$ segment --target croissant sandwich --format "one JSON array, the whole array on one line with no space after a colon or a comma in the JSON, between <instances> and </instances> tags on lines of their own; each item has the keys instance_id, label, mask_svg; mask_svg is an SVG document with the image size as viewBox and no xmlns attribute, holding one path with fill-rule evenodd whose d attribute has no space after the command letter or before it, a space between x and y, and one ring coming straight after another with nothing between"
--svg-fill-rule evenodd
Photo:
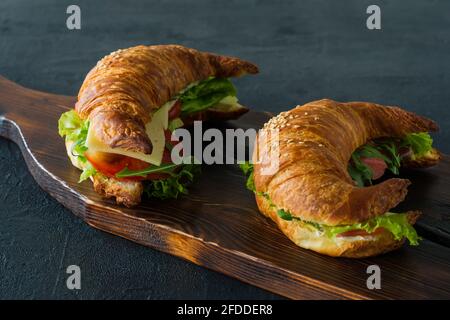
<instances>
[{"instance_id":1,"label":"croissant sandwich","mask_svg":"<svg viewBox=\"0 0 450 320\"><path fill-rule=\"evenodd\" d=\"M63 114L59 121L59 133L65 140L68 155L73 165L82 170L80 181L90 178L93 182L94 188L101 196L115 198L117 203L129 206L138 204L144 191L147 195L165 199L175 197L182 193L186 193L186 185L191 181L198 166L193 164L177 165L171 162L170 151L174 144L170 140L171 132L196 120L224 120L236 118L249 110L238 103L235 88L228 78L257 73L259 69L254 64L235 58L203 52L177 45L159 45L155 46L138 46L114 52L100 60L97 64L87 75L78 94L78 100L74 109Z\"/></svg>"},{"instance_id":2,"label":"croissant sandwich","mask_svg":"<svg viewBox=\"0 0 450 320\"><path fill-rule=\"evenodd\" d=\"M245 163L240 166L248 174L247 187L255 192L257 204L261 213L272 219L284 233L298 246L331 256L339 256L356 258L377 255L399 248L406 238L413 245L418 245L419 238L413 226L421 212L394 213L389 211L405 198L410 181L406 179L392 178L379 183L372 183L388 171L397 176L400 167L421 168L432 166L438 163L441 154L432 147L432 139L427 132L439 130L437 124L430 120L399 108L363 102L342 103L326 99L309 103L278 115L265 124L258 134L256 146L253 155L253 164ZM275 170L270 171L264 170L268 165L278 164ZM274 130L278 134L267 134ZM277 146L278 153L272 151Z\"/></svg>"}]
</instances>

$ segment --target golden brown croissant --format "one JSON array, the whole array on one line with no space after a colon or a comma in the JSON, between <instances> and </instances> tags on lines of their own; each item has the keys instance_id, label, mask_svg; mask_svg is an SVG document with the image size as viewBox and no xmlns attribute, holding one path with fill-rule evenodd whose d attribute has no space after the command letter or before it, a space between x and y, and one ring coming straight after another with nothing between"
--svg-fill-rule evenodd
<instances>
[{"instance_id":1,"label":"golden brown croissant","mask_svg":"<svg viewBox=\"0 0 450 320\"><path fill-rule=\"evenodd\" d=\"M237 58L203 52L177 45L157 45L155 46L139 46L116 51L100 60L86 77L79 92L75 110L63 114L59 122L60 135L66 136L66 148L73 165L83 170L80 180L90 177L94 184L94 189L104 197L114 197L118 203L130 206L138 204L144 191L142 180L163 180L175 176L182 170L178 167L168 174L154 174L119 177L118 174L124 170L138 171L159 166L164 160L168 149L160 140L166 140L167 126L172 110L177 109L176 119L186 126L194 120L216 119L221 120L234 119L249 110L237 103L235 95L221 95L235 92L234 87L225 78L257 73L259 69L255 65ZM218 93L221 100L214 101L214 105L184 113L181 110L183 103L178 96L189 89L215 80L225 86ZM183 188L178 180L171 180L172 196L176 197ZM163 199L166 195L161 193L169 187L164 186L164 190L151 191ZM159 141L159 151L153 158L154 142ZM157 132L159 138L152 137L150 132ZM160 117L153 121L160 110Z\"/></svg>"},{"instance_id":2,"label":"golden brown croissant","mask_svg":"<svg viewBox=\"0 0 450 320\"><path fill-rule=\"evenodd\" d=\"M150 121L152 112L161 106L190 84L207 78L211 76L225 78L257 73L258 69L255 65L237 58L217 55L203 52L177 45L157 45L155 46L139 46L116 51L105 57L88 73L81 87L75 109L82 119L89 118L98 138L107 145L113 148L119 147L132 151L149 154L153 148L145 131L145 124Z\"/></svg>"},{"instance_id":3,"label":"golden brown croissant","mask_svg":"<svg viewBox=\"0 0 450 320\"><path fill-rule=\"evenodd\" d=\"M278 130L278 136L265 134L266 139L254 152L254 181L257 203L261 212L275 221L283 232L299 246L332 256L360 257L378 254L400 247L403 239L395 239L391 233L381 228L376 232L365 237L360 234L355 237L326 237L323 230L335 230L330 227L343 226L342 230L352 230L344 226L373 221L386 213L405 198L410 180L394 178L368 187L357 187L348 172L348 165L354 151L359 147L374 139L386 137L401 138L412 133L435 131L439 128L433 121L396 107L387 107L372 103L360 102L339 103L335 101L325 99L305 104L280 114L265 124L258 137L273 130ZM439 153L433 149L427 153L427 162L419 159L409 161L410 166L427 166L435 164L439 161ZM278 170L268 174L263 172L264 166L278 161ZM418 212L410 212L406 216L410 224L414 223L418 216ZM277 143L279 147L279 155L261 145L273 145ZM288 213L288 219L282 216Z\"/></svg>"}]
</instances>

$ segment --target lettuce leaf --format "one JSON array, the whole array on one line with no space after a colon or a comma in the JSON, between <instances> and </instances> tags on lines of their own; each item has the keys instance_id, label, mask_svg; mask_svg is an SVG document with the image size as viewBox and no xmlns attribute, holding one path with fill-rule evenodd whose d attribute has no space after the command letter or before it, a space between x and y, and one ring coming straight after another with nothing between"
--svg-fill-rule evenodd
<instances>
[{"instance_id":1,"label":"lettuce leaf","mask_svg":"<svg viewBox=\"0 0 450 320\"><path fill-rule=\"evenodd\" d=\"M247 176L246 186L248 190L255 192L256 191L254 182L253 171L254 169L253 164L249 163L251 162L246 161L246 162L239 165L244 174Z\"/></svg>"},{"instance_id":2,"label":"lettuce leaf","mask_svg":"<svg viewBox=\"0 0 450 320\"><path fill-rule=\"evenodd\" d=\"M97 171L96 170L89 161L86 161L85 165L84 163L84 167L83 170L81 174L78 182L80 183L87 179L96 174Z\"/></svg>"},{"instance_id":3,"label":"lettuce leaf","mask_svg":"<svg viewBox=\"0 0 450 320\"><path fill-rule=\"evenodd\" d=\"M178 98L182 103L181 115L184 116L204 110L216 104L224 98L228 96L236 96L236 89L229 79L221 78L217 78L211 77L189 88L180 94Z\"/></svg>"},{"instance_id":4,"label":"lettuce leaf","mask_svg":"<svg viewBox=\"0 0 450 320\"><path fill-rule=\"evenodd\" d=\"M82 120L76 112L73 109L64 113L63 113L58 121L58 130L61 137L65 137L65 140L73 142L71 153L79 159L83 164L83 171L80 176L79 182L83 181L94 175L96 172L95 168L89 163L84 155L88 148L85 145L87 137L89 126L89 120Z\"/></svg>"},{"instance_id":5,"label":"lettuce leaf","mask_svg":"<svg viewBox=\"0 0 450 320\"><path fill-rule=\"evenodd\" d=\"M266 198L271 207L275 208L278 216L286 221L290 221L294 220L302 223L324 233L327 237L332 238L336 237L338 234L353 230L363 230L369 233L373 232L379 228L384 228L393 234L394 238L398 240L406 237L411 245L418 245L419 240L421 239L417 234L415 229L408 221L407 214L399 213L393 213L389 212L381 216L378 216L363 222L350 225L329 226L310 221L306 221L294 216L288 211L283 209L277 208L275 204L271 201L270 196L266 193L256 192L253 177L253 164L246 162L239 165L244 174L248 177L246 185L248 189Z\"/></svg>"},{"instance_id":6,"label":"lettuce leaf","mask_svg":"<svg viewBox=\"0 0 450 320\"><path fill-rule=\"evenodd\" d=\"M408 221L407 214L401 213L393 213L389 212L383 215L375 217L367 221L350 225L329 226L302 220L291 215L288 211L281 209L277 210L278 217L288 221L295 220L308 224L316 228L320 232L324 233L328 238L333 238L342 233L355 230L363 230L370 234L379 228L383 228L391 232L396 240L399 240L406 237L411 245L418 245L421 239L412 225Z\"/></svg>"},{"instance_id":7,"label":"lettuce leaf","mask_svg":"<svg viewBox=\"0 0 450 320\"><path fill-rule=\"evenodd\" d=\"M83 121L73 109L62 114L58 121L58 125L59 135L62 137L66 136L69 141L76 141L84 125Z\"/></svg>"},{"instance_id":8,"label":"lettuce leaf","mask_svg":"<svg viewBox=\"0 0 450 320\"><path fill-rule=\"evenodd\" d=\"M412 148L415 157L419 157L423 156L427 153L432 149L432 146L433 140L429 134L425 132L421 132L423 133L416 133L408 134L404 139L402 143L403 146L407 146Z\"/></svg>"},{"instance_id":9,"label":"lettuce leaf","mask_svg":"<svg viewBox=\"0 0 450 320\"><path fill-rule=\"evenodd\" d=\"M144 191L148 197L156 198L164 200L174 198L174 199L178 198L181 194L188 194L188 190L187 187L201 171L201 166L197 164L187 164L182 167L180 171L170 177L166 179L156 180L151 180L145 181Z\"/></svg>"},{"instance_id":10,"label":"lettuce leaf","mask_svg":"<svg viewBox=\"0 0 450 320\"><path fill-rule=\"evenodd\" d=\"M399 240L406 237L411 245L418 245L421 238L417 235L416 231L412 225L408 221L407 214L401 213L391 213L389 212L383 215L375 217L365 222L357 223L351 225L335 226L329 226L321 225L323 232L329 237L334 237L339 234L345 232L355 230L363 230L370 234L379 228L383 228L391 232L396 240Z\"/></svg>"}]
</instances>

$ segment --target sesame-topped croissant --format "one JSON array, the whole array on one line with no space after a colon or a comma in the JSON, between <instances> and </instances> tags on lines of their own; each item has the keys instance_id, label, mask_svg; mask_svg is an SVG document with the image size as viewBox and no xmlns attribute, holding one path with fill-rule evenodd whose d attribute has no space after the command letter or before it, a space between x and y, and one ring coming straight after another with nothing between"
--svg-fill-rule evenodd
<instances>
[{"instance_id":1,"label":"sesame-topped croissant","mask_svg":"<svg viewBox=\"0 0 450 320\"><path fill-rule=\"evenodd\" d=\"M406 237L413 244L417 244L418 238L412 226L420 214L416 211L399 214L388 212L405 198L410 181L406 179L392 178L371 186L372 182L382 176L386 169L397 175L400 166L423 167L434 165L440 160L439 152L430 145L432 141L427 132L439 130L437 124L433 121L397 107L388 107L373 103L361 102L342 103L327 99L323 99L298 106L271 119L258 134L258 140L267 137L254 152L254 169L253 176L257 203L261 212L275 221L283 232L299 246L332 256L361 257L379 254L399 247ZM267 173L263 167L277 162L277 169ZM278 153L272 152L265 146L278 145ZM277 135L265 135L271 131L277 131Z\"/></svg>"}]
</instances>

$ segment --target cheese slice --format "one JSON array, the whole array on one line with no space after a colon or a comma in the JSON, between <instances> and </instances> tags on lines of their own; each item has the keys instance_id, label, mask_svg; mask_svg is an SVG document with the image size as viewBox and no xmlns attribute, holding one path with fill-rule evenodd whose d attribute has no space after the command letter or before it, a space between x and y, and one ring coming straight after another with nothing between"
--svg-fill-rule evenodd
<instances>
[{"instance_id":1,"label":"cheese slice","mask_svg":"<svg viewBox=\"0 0 450 320\"><path fill-rule=\"evenodd\" d=\"M171 101L165 104L154 113L150 122L146 126L146 132L152 144L152 154L147 154L126 150L122 148L111 148L98 139L95 135L94 130L90 127L87 135L86 144L85 144L89 151L96 152L112 153L127 156L133 158L158 166L161 164L162 159L165 147L165 136L164 132L168 127L168 114L175 101Z\"/></svg>"}]
</instances>

